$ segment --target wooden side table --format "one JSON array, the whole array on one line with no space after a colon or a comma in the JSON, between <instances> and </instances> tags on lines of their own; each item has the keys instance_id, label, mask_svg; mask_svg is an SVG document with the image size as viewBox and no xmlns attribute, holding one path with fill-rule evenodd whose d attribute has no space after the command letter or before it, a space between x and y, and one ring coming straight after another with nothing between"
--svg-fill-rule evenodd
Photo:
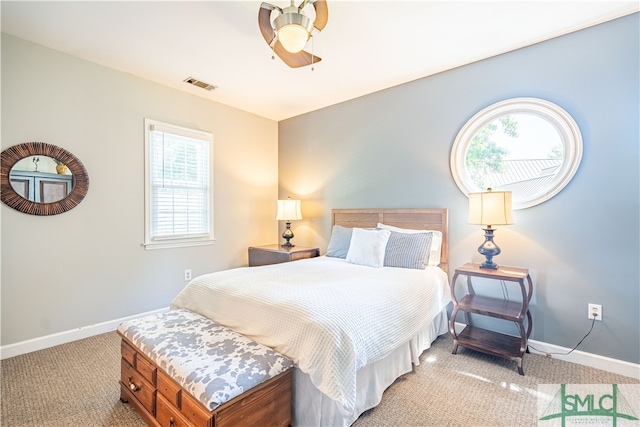
<instances>
[{"instance_id":1,"label":"wooden side table","mask_svg":"<svg viewBox=\"0 0 640 427\"><path fill-rule=\"evenodd\" d=\"M454 340L453 355L457 352L458 345L517 362L519 375L524 375L522 364L523 355L527 351L527 343L532 327L532 318L528 307L532 296L533 286L528 269L502 266L496 270L479 268L479 264L468 263L456 269L451 282L451 292L454 306L449 323L449 328ZM472 277L490 279L497 281L514 282L519 285L522 297L520 301L511 301L477 295L472 284ZM477 327L471 325L470 313L516 322L521 336L517 337ZM462 298L458 299L455 292L457 278L462 275L466 276L466 293ZM463 310L466 326L460 333L456 333L454 326L456 316L459 310Z\"/></svg>"},{"instance_id":2,"label":"wooden side table","mask_svg":"<svg viewBox=\"0 0 640 427\"><path fill-rule=\"evenodd\" d=\"M249 255L249 266L256 266L274 264L293 261L302 259L311 258L319 256L319 248L313 248L300 246L284 247L278 244L253 247L249 247L248 251Z\"/></svg>"}]
</instances>

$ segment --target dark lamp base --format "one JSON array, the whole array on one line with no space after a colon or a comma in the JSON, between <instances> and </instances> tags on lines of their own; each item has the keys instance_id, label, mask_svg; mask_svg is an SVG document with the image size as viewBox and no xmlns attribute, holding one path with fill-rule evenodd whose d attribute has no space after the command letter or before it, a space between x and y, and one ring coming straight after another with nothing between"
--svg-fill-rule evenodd
<instances>
[{"instance_id":1,"label":"dark lamp base","mask_svg":"<svg viewBox=\"0 0 640 427\"><path fill-rule=\"evenodd\" d=\"M485 233L485 240L483 244L477 249L479 253L485 256L485 261L478 267L485 269L498 269L498 265L493 261L493 257L501 253L500 249L493 241L493 229L489 228L484 229Z\"/></svg>"},{"instance_id":2,"label":"dark lamp base","mask_svg":"<svg viewBox=\"0 0 640 427\"><path fill-rule=\"evenodd\" d=\"M282 236L285 240L285 243L280 246L284 247L289 248L296 246L289 241L294 237L294 235L290 228L291 223L288 220L286 223L286 228L282 235Z\"/></svg>"},{"instance_id":3,"label":"dark lamp base","mask_svg":"<svg viewBox=\"0 0 640 427\"><path fill-rule=\"evenodd\" d=\"M489 262L486 260L481 264L480 264L479 268L488 269L492 269L496 270L498 269L498 265L493 262L494 261Z\"/></svg>"}]
</instances>

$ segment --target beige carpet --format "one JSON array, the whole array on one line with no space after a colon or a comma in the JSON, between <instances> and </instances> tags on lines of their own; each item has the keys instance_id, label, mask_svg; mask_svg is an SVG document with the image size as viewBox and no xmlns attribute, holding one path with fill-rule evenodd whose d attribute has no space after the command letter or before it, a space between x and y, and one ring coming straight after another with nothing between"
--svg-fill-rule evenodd
<instances>
[{"instance_id":1,"label":"beige carpet","mask_svg":"<svg viewBox=\"0 0 640 427\"><path fill-rule=\"evenodd\" d=\"M441 336L421 357L421 365L412 372L399 379L386 391L380 404L360 417L353 427L385 426L537 426L537 384L579 383L588 384L639 383L634 379L532 354L525 356L524 366L525 376L517 375L515 363L463 349L456 356L450 353L452 342L450 336ZM1 387L1 425L8 427L130 427L145 426L144 422L130 406L119 401L119 337L113 332L5 360L0 363Z\"/></svg>"}]
</instances>

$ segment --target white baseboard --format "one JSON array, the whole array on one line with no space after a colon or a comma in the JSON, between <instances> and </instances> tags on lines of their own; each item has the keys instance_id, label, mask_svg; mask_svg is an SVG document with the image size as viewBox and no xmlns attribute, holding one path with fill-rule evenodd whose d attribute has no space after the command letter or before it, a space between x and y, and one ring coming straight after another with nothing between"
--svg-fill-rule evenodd
<instances>
[{"instance_id":1,"label":"white baseboard","mask_svg":"<svg viewBox=\"0 0 640 427\"><path fill-rule=\"evenodd\" d=\"M40 350L62 344L86 338L108 332L115 331L121 322L137 318L156 313L167 312L169 308L165 308L139 314L97 324L66 331L3 346L0 346L0 360Z\"/></svg>"},{"instance_id":2,"label":"white baseboard","mask_svg":"<svg viewBox=\"0 0 640 427\"><path fill-rule=\"evenodd\" d=\"M532 354L547 354L551 357L589 367L602 370L636 379L640 379L640 364L638 364L576 350L567 355L563 354L568 352L572 349L530 339L528 342L530 344L529 348ZM456 321L456 331L461 331L465 325ZM535 347L536 350L530 347Z\"/></svg>"},{"instance_id":3,"label":"white baseboard","mask_svg":"<svg viewBox=\"0 0 640 427\"><path fill-rule=\"evenodd\" d=\"M575 350L568 355L564 354L572 349L534 340L529 340L529 347L531 352L535 354L549 354L550 357L614 373L633 378L637 380L640 379L640 364L636 364L595 354L584 352L579 350ZM534 350L532 346L539 351Z\"/></svg>"}]
</instances>

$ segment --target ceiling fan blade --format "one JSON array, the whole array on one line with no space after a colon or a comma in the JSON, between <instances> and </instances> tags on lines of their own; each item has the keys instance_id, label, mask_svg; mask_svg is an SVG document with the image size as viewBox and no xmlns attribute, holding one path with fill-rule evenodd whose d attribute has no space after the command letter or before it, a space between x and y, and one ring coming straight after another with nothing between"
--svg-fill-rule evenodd
<instances>
[{"instance_id":1,"label":"ceiling fan blade","mask_svg":"<svg viewBox=\"0 0 640 427\"><path fill-rule=\"evenodd\" d=\"M326 0L317 0L313 2L314 10L315 8L316 17L314 23L314 28L320 31L326 26L328 19L328 8Z\"/></svg>"},{"instance_id":2,"label":"ceiling fan blade","mask_svg":"<svg viewBox=\"0 0 640 427\"><path fill-rule=\"evenodd\" d=\"M273 48L275 53L280 57L285 64L292 68L297 68L309 65L315 64L321 61L320 57L313 55L305 51L301 51L297 53L291 53L286 50L279 41L276 41Z\"/></svg>"},{"instance_id":3,"label":"ceiling fan blade","mask_svg":"<svg viewBox=\"0 0 640 427\"><path fill-rule=\"evenodd\" d=\"M276 36L275 30L273 28L270 21L271 11L277 8L270 4L263 2L260 7L258 19L259 23L260 30L267 44L271 46Z\"/></svg>"}]
</instances>

